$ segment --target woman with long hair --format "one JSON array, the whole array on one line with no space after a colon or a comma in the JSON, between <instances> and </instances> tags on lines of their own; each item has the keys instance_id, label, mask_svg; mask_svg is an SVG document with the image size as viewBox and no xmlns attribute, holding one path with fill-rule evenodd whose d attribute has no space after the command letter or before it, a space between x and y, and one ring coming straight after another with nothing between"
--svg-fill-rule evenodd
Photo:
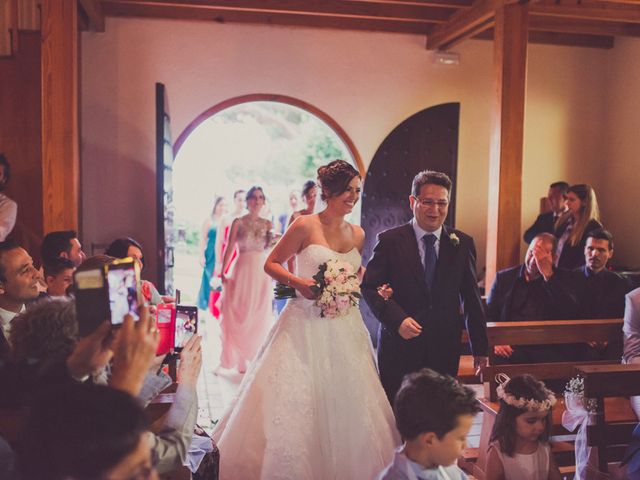
<instances>
[{"instance_id":1,"label":"woman with long hair","mask_svg":"<svg viewBox=\"0 0 640 480\"><path fill-rule=\"evenodd\" d=\"M261 187L253 186L246 195L247 214L235 219L231 226L228 245L225 250L221 268L221 276L223 287L221 302L221 329L222 349L219 368L235 369L240 373L244 373L248 365L253 359L264 340L272 323L272 290L271 279L263 272L263 266L266 259L271 237L272 223L259 215L265 203L265 195ZM227 268L232 260L236 247L238 252L234 267L228 273Z\"/></svg>"},{"instance_id":2,"label":"woman with long hair","mask_svg":"<svg viewBox=\"0 0 640 480\"><path fill-rule=\"evenodd\" d=\"M558 239L558 244L556 252L556 266L567 269L575 269L585 264L584 250L588 233L594 230L602 228L599 218L599 210L595 190L588 184L577 184L570 187L567 194L567 201L568 211L557 220L554 233Z\"/></svg>"},{"instance_id":3,"label":"woman with long hair","mask_svg":"<svg viewBox=\"0 0 640 480\"><path fill-rule=\"evenodd\" d=\"M200 239L201 257L201 264L203 267L202 279L197 302L198 307L202 310L207 310L211 303L211 310L216 318L220 315L215 304L216 297L214 292L213 299L211 293L211 283L215 275L221 273L215 271L215 267L220 263L220 252L216 250L216 240L218 231L218 227L225 212L226 205L223 197L216 197L210 216L204 222L201 231Z\"/></svg>"},{"instance_id":4,"label":"woman with long hair","mask_svg":"<svg viewBox=\"0 0 640 480\"><path fill-rule=\"evenodd\" d=\"M314 277L323 264L327 266L326 277L335 274L335 284L359 290L356 273L360 270L364 230L344 220L360 199L361 181L358 171L345 161L337 160L317 170L325 209L316 214L300 217L289 227L264 264L264 269L272 278L295 289L297 296L289 301L243 381L237 396L214 430L213 437L220 450L220 477L241 480L273 479L320 480L373 480L390 461L399 442L391 408L379 380L369 336L357 306L346 296L338 295L334 305L327 298L329 291L325 290L319 297ZM286 262L295 255L299 269L294 275L285 268ZM332 274L329 265L338 267Z\"/></svg>"}]
</instances>

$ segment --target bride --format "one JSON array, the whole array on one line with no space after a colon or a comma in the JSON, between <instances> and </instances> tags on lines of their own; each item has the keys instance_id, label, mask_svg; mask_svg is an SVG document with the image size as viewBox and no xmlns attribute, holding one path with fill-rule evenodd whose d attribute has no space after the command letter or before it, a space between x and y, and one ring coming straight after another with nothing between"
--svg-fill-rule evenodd
<instances>
[{"instance_id":1,"label":"bride","mask_svg":"<svg viewBox=\"0 0 640 480\"><path fill-rule=\"evenodd\" d=\"M213 437L220 451L220 479L225 480L291 479L299 480L372 479L390 463L399 440L391 408L379 381L369 336L357 307L352 307L343 317L321 317L320 308L314 305L313 278L321 264L331 259L350 262L356 272L360 268L364 231L344 220L360 198L361 180L357 171L345 161L336 160L318 169L318 178L326 208L318 214L300 217L288 229L265 263L265 271L273 278L296 289L297 297L289 301L243 380L236 398L214 430ZM298 275L293 275L284 266L293 255L297 257Z\"/></svg>"}]
</instances>

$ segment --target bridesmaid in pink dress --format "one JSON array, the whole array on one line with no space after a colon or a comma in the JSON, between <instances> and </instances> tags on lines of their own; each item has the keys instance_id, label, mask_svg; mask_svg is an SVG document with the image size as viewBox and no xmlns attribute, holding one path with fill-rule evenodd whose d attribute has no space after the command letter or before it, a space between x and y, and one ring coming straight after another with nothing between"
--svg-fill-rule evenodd
<instances>
[{"instance_id":1,"label":"bridesmaid in pink dress","mask_svg":"<svg viewBox=\"0 0 640 480\"><path fill-rule=\"evenodd\" d=\"M272 324L272 281L263 269L267 254L272 226L271 222L258 216L265 203L265 197L261 187L251 187L246 196L248 214L233 220L228 244L225 250L222 266L222 280L223 286L221 314L221 330L222 348L220 367L227 369L236 369L241 373L245 373L248 363L253 359L264 340ZM235 246L239 254L230 274L226 272L228 265L231 261Z\"/></svg>"}]
</instances>

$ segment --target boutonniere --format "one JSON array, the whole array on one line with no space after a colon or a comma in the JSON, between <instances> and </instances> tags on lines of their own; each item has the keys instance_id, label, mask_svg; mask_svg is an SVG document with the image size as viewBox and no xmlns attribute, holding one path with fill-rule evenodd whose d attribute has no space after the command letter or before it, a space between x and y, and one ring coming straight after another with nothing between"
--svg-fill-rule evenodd
<instances>
[{"instance_id":1,"label":"boutonniere","mask_svg":"<svg viewBox=\"0 0 640 480\"><path fill-rule=\"evenodd\" d=\"M454 246L458 246L460 242L460 240L458 236L454 233L450 233L449 236L451 242Z\"/></svg>"}]
</instances>

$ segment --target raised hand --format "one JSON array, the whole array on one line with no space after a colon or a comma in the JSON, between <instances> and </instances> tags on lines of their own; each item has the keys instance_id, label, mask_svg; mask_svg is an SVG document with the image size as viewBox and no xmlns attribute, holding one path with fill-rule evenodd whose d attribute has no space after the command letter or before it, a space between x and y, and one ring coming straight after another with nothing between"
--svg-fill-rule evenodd
<instances>
[{"instance_id":1,"label":"raised hand","mask_svg":"<svg viewBox=\"0 0 640 480\"><path fill-rule=\"evenodd\" d=\"M494 350L495 354L501 357L506 358L510 358L513 354L514 350L513 349L510 345L496 345L495 347L494 345Z\"/></svg>"},{"instance_id":2,"label":"raised hand","mask_svg":"<svg viewBox=\"0 0 640 480\"><path fill-rule=\"evenodd\" d=\"M111 348L112 339L109 335L111 331L111 323L107 320L101 324L93 333L79 340L70 356L66 360L67 367L72 377L79 380L87 376L98 372L104 368L109 362L113 356L113 351Z\"/></svg>"},{"instance_id":3,"label":"raised hand","mask_svg":"<svg viewBox=\"0 0 640 480\"><path fill-rule=\"evenodd\" d=\"M121 328L118 332L113 348L114 352L113 373L110 383L111 386L127 392L136 397L142 386L144 378L154 359L159 339L159 333L154 320L150 315L148 307L140 307L140 319L135 323L131 315L126 315Z\"/></svg>"},{"instance_id":4,"label":"raised hand","mask_svg":"<svg viewBox=\"0 0 640 480\"><path fill-rule=\"evenodd\" d=\"M403 321L400 326L398 332L401 337L406 340L417 337L422 331L422 327L417 321L410 317L406 317Z\"/></svg>"},{"instance_id":5,"label":"raised hand","mask_svg":"<svg viewBox=\"0 0 640 480\"><path fill-rule=\"evenodd\" d=\"M195 388L202 364L201 337L193 334L184 346L182 351L180 354L180 360L178 368L178 383Z\"/></svg>"}]
</instances>

